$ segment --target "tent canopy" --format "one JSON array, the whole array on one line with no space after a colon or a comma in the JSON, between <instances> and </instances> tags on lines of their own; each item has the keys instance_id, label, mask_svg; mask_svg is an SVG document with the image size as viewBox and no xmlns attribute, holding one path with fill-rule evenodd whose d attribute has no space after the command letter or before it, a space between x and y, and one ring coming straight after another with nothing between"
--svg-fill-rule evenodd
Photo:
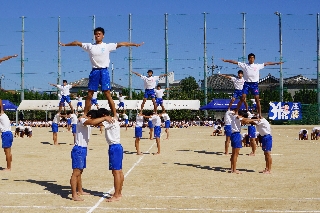
<instances>
[{"instance_id":1,"label":"tent canopy","mask_svg":"<svg viewBox=\"0 0 320 213\"><path fill-rule=\"evenodd\" d=\"M227 111L229 106L230 100L231 99L213 99L211 102L204 106L200 107L200 110L208 110ZM231 109L236 109L239 101L239 99L236 99L233 103L231 107ZM240 108L241 109L246 109L244 104L244 102Z\"/></svg>"},{"instance_id":2,"label":"tent canopy","mask_svg":"<svg viewBox=\"0 0 320 213\"><path fill-rule=\"evenodd\" d=\"M8 100L2 100L3 107L4 111L8 111L6 110L11 111L16 111L18 107L14 104Z\"/></svg>"}]
</instances>

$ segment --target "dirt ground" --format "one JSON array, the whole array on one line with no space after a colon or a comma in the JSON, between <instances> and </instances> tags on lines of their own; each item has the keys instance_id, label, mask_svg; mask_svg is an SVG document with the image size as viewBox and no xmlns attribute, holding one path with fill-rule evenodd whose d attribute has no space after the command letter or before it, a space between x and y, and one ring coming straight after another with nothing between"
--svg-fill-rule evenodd
<instances>
[{"instance_id":1,"label":"dirt ground","mask_svg":"<svg viewBox=\"0 0 320 213\"><path fill-rule=\"evenodd\" d=\"M249 146L241 149L237 167L243 174L233 174L226 172L230 165L229 156L223 155L225 136L210 136L213 128L205 127L192 127L184 129L170 129L170 140L161 140L161 155L155 156L150 153L157 151L155 141L147 139L148 135L148 129L144 129L141 149L145 154L141 156L136 155L134 144L134 129L121 129L121 139L125 151L123 165L125 180L123 191L123 197L120 202L106 203L104 197L105 193L111 193L113 189L113 178L111 173L108 169L108 146L97 128L93 130L88 149L87 166L82 176L84 190L92 194L84 197L84 202L76 202L71 200L69 180L72 172L70 153L73 141L72 134L65 129L59 128L58 138L59 146L53 146L51 128L33 128L33 138L15 138L12 149L13 157L13 167L11 172L0 172L0 212L320 212L320 166L320 141L297 141L299 129L306 128L311 132L312 126L272 126L273 144L272 154L273 162L272 174L263 174L258 172L265 168L264 156L261 147L257 147L257 153L254 157L246 155L251 152ZM3 151L0 160L0 168L4 168L6 164Z\"/></svg>"}]
</instances>

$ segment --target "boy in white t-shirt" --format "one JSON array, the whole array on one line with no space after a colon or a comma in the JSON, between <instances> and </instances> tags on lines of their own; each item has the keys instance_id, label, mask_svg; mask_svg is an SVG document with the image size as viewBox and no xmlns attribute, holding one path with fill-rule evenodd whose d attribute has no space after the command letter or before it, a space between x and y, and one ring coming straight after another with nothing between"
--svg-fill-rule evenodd
<instances>
[{"instance_id":1,"label":"boy in white t-shirt","mask_svg":"<svg viewBox=\"0 0 320 213\"><path fill-rule=\"evenodd\" d=\"M304 129L301 129L299 132L299 140L308 140L308 130Z\"/></svg>"},{"instance_id":2,"label":"boy in white t-shirt","mask_svg":"<svg viewBox=\"0 0 320 213\"><path fill-rule=\"evenodd\" d=\"M137 114L136 118L135 135L135 146L137 153L137 155L141 155L143 154L140 150L139 144L140 142L141 137L142 139L142 129L144 121L144 117L142 113L142 111L141 111Z\"/></svg>"},{"instance_id":3,"label":"boy in white t-shirt","mask_svg":"<svg viewBox=\"0 0 320 213\"><path fill-rule=\"evenodd\" d=\"M155 153L153 153L153 155L157 155L160 154L160 145L161 129L161 121L160 116L162 116L154 113L152 114L154 115L144 116L146 118L151 118L152 123L154 128L154 136L156 139L157 148L157 152Z\"/></svg>"},{"instance_id":4,"label":"boy in white t-shirt","mask_svg":"<svg viewBox=\"0 0 320 213\"><path fill-rule=\"evenodd\" d=\"M103 122L102 123L105 129L105 137L107 142L109 146L108 154L109 156L109 170L111 170L114 178L114 194L109 198L105 201L110 202L118 201L121 199L122 195L122 189L124 180L124 176L122 171L123 149L123 148L120 142L120 127L119 123L115 117L111 122L108 118L108 120ZM102 108L98 110L102 115L103 116L109 116L109 111L104 108Z\"/></svg>"},{"instance_id":5,"label":"boy in white t-shirt","mask_svg":"<svg viewBox=\"0 0 320 213\"><path fill-rule=\"evenodd\" d=\"M94 29L95 42L94 44L88 43L83 43L78 41L74 41L66 44L60 43L61 46L78 46L85 50L89 55L92 67L92 70L89 76L88 90L88 94L85 103L84 115L91 109L91 100L94 92L98 90L99 84L101 85L101 89L107 98L110 109L112 110L113 116L116 116L116 110L114 102L111 96L111 86L109 73L108 69L110 62L110 52L116 50L116 49L124 46L127 47L133 46L140 47L143 43L139 44L127 42L111 43L104 43L103 40L105 31L102 27L98 27Z\"/></svg>"},{"instance_id":6,"label":"boy in white t-shirt","mask_svg":"<svg viewBox=\"0 0 320 213\"><path fill-rule=\"evenodd\" d=\"M122 107L123 111L125 107L124 102L124 101L127 96L123 96L122 92L121 94L120 92L118 98L119 99L118 110Z\"/></svg>"},{"instance_id":7,"label":"boy in white t-shirt","mask_svg":"<svg viewBox=\"0 0 320 213\"><path fill-rule=\"evenodd\" d=\"M315 127L312 129L311 136L311 140L318 140L318 139L320 135L320 127Z\"/></svg>"},{"instance_id":8,"label":"boy in white t-shirt","mask_svg":"<svg viewBox=\"0 0 320 213\"><path fill-rule=\"evenodd\" d=\"M76 129L76 135L73 148L71 152L72 166L73 172L70 180L72 195L72 200L77 201L84 201L79 195L88 195L89 193L84 192L82 188L82 183L81 176L85 167L86 169L86 164L87 148L90 137L91 129L91 125L95 126L100 124L102 122L108 120L112 120L111 116L107 117L98 117L97 110L90 110L85 117L85 115L79 118Z\"/></svg>"},{"instance_id":9,"label":"boy in white t-shirt","mask_svg":"<svg viewBox=\"0 0 320 213\"><path fill-rule=\"evenodd\" d=\"M162 110L162 114L163 113L165 112L165 108L163 104L163 100L164 92L170 88L162 89L161 90L161 85L157 85L157 89L155 90L156 100L157 107L160 106L161 106Z\"/></svg>"},{"instance_id":10,"label":"boy in white t-shirt","mask_svg":"<svg viewBox=\"0 0 320 213\"><path fill-rule=\"evenodd\" d=\"M245 82L243 76L243 71L241 70L238 71L238 76L237 78L235 77L221 74L221 76L223 76L229 79L233 82L235 89L232 97L229 104L228 109L229 110L231 109L232 105L236 98L240 98L242 97L242 93L244 82ZM248 110L248 105L246 101L246 100L244 101L247 112Z\"/></svg>"},{"instance_id":11,"label":"boy in white t-shirt","mask_svg":"<svg viewBox=\"0 0 320 213\"><path fill-rule=\"evenodd\" d=\"M91 103L91 107L93 105L97 107L98 110L99 108L99 106L97 101L98 91L95 91L92 96Z\"/></svg>"},{"instance_id":12,"label":"boy in white t-shirt","mask_svg":"<svg viewBox=\"0 0 320 213\"><path fill-rule=\"evenodd\" d=\"M0 108L1 106L0 113L0 127L2 143L2 147L4 150L4 152L6 157L7 167L2 171L11 171L11 167L12 157L11 150L13 139L13 135L11 131L11 123L7 115L4 113L3 108L2 100L0 98Z\"/></svg>"},{"instance_id":13,"label":"boy in white t-shirt","mask_svg":"<svg viewBox=\"0 0 320 213\"><path fill-rule=\"evenodd\" d=\"M155 92L156 82L161 78L167 75L168 74L163 74L159 76L153 76L153 72L152 70L148 70L147 73L149 75L145 76L144 76L136 72L132 71L131 72L138 76L144 81L144 85L145 91L143 101L141 105L141 110L143 110L144 106L145 103L148 98L151 98L154 106L154 111L156 114L157 110L157 105L155 99L156 95Z\"/></svg>"},{"instance_id":14,"label":"boy in white t-shirt","mask_svg":"<svg viewBox=\"0 0 320 213\"><path fill-rule=\"evenodd\" d=\"M73 87L77 86L80 83L72 84L73 85L67 84L67 80L63 80L63 85L61 85L53 84L49 83L50 85L58 88L62 97L61 97L59 105L59 113L60 113L65 102L67 102L69 105L72 112L73 112L73 107L71 103L70 94L70 89Z\"/></svg>"},{"instance_id":15,"label":"boy in white t-shirt","mask_svg":"<svg viewBox=\"0 0 320 213\"><path fill-rule=\"evenodd\" d=\"M170 123L170 118L168 114L166 113L162 113L161 115L165 123L165 131L167 135L168 136L164 139L169 140L169 129L171 124Z\"/></svg>"},{"instance_id":16,"label":"boy in white t-shirt","mask_svg":"<svg viewBox=\"0 0 320 213\"><path fill-rule=\"evenodd\" d=\"M248 56L248 63L239 62L232 60L228 60L222 59L222 61L238 65L243 71L243 77L245 81L243 88L242 95L242 96L237 106L237 111L239 110L242 104L246 99L246 95L250 92L255 98L258 113L258 117L261 118L261 109L259 95L258 80L259 82L259 70L263 69L264 67L265 66L282 64L284 62L267 62L260 64L256 64L254 63L255 59L255 55L251 52Z\"/></svg>"},{"instance_id":17,"label":"boy in white t-shirt","mask_svg":"<svg viewBox=\"0 0 320 213\"><path fill-rule=\"evenodd\" d=\"M78 110L80 106L81 107L81 111L82 109L83 111L82 102L83 97L80 96L80 93L77 98L76 98L78 102L77 103L77 111L80 111Z\"/></svg>"}]
</instances>

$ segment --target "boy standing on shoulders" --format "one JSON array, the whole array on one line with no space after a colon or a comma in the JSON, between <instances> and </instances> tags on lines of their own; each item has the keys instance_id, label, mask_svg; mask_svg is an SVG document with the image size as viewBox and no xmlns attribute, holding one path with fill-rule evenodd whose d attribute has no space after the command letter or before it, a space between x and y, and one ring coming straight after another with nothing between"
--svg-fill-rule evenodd
<instances>
[{"instance_id":1,"label":"boy standing on shoulders","mask_svg":"<svg viewBox=\"0 0 320 213\"><path fill-rule=\"evenodd\" d=\"M2 171L11 171L11 165L12 159L11 148L13 140L13 135L11 131L11 124L9 119L7 115L4 113L3 108L2 100L0 98L0 108L1 106L0 113L0 130L2 133L1 137L2 141L2 147L4 150L4 152L6 157L7 167Z\"/></svg>"},{"instance_id":2,"label":"boy standing on shoulders","mask_svg":"<svg viewBox=\"0 0 320 213\"><path fill-rule=\"evenodd\" d=\"M122 171L123 149L123 148L120 142L120 125L118 121L116 120L119 118L115 118L115 120L102 122L103 125L105 129L105 137L107 142L109 146L108 154L109 156L109 170L111 170L114 178L114 193L112 197L106 199L108 200L105 201L110 202L118 201L121 199L122 195L122 189L124 180L124 176ZM101 108L97 111L105 117L107 117L110 115L109 111L104 108Z\"/></svg>"}]
</instances>

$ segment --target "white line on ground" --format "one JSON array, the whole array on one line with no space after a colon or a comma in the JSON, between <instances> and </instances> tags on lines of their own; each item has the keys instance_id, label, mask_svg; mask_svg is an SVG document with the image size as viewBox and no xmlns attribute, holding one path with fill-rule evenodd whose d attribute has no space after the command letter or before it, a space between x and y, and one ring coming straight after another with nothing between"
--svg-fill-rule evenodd
<instances>
[{"instance_id":1,"label":"white line on ground","mask_svg":"<svg viewBox=\"0 0 320 213\"><path fill-rule=\"evenodd\" d=\"M92 213L100 204L106 197L110 192L114 190L114 187L111 188L111 189L106 192L102 198L100 198L98 202L92 207L91 208L87 213ZM133 164L133 165L127 172L124 176L126 178L130 173L140 162L144 157L146 155L142 155L138 160L138 161ZM157 142L153 143L149 149L148 149L146 153L150 153L149 152L156 143ZM164 134L163 132L161 136Z\"/></svg>"}]
</instances>

